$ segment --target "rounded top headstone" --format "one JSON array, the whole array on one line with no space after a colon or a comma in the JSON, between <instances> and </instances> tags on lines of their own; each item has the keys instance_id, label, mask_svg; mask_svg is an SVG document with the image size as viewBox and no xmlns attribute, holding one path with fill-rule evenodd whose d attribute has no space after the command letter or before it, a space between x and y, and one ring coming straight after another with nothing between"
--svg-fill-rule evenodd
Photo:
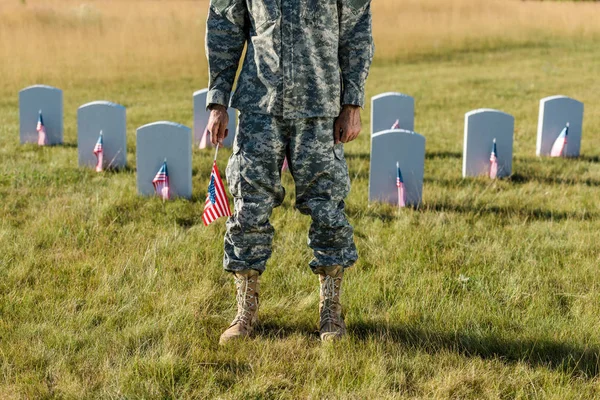
<instances>
[{"instance_id":1,"label":"rounded top headstone","mask_svg":"<svg viewBox=\"0 0 600 400\"><path fill-rule=\"evenodd\" d=\"M556 95L547 97L541 99L542 104L544 102L562 99L567 100L571 100L579 103L583 103L581 102L568 96L562 95Z\"/></svg>"},{"instance_id":2,"label":"rounded top headstone","mask_svg":"<svg viewBox=\"0 0 600 400\"><path fill-rule=\"evenodd\" d=\"M190 128L184 125L177 123L169 121L159 121L151 123L142 126L137 129L138 131L147 128L161 126L167 126L182 129L190 130Z\"/></svg>"},{"instance_id":3,"label":"rounded top headstone","mask_svg":"<svg viewBox=\"0 0 600 400\"><path fill-rule=\"evenodd\" d=\"M205 89L198 90L193 93L194 98L195 96L204 94L208 92L210 90L207 88L203 88Z\"/></svg>"},{"instance_id":4,"label":"rounded top headstone","mask_svg":"<svg viewBox=\"0 0 600 400\"><path fill-rule=\"evenodd\" d=\"M401 97L412 98L412 96L405 94L397 92L385 92L372 97L372 100L376 100L381 98L394 96Z\"/></svg>"},{"instance_id":5,"label":"rounded top headstone","mask_svg":"<svg viewBox=\"0 0 600 400\"><path fill-rule=\"evenodd\" d=\"M41 89L54 90L62 92L62 90L58 88L47 85L40 84L36 84L22 89L20 92L22 92L33 89Z\"/></svg>"},{"instance_id":6,"label":"rounded top headstone","mask_svg":"<svg viewBox=\"0 0 600 400\"><path fill-rule=\"evenodd\" d=\"M372 135L373 138L384 135L388 134L401 135L410 135L419 137L424 139L426 138L422 135L416 132L408 130L400 129L387 129L389 130L380 131Z\"/></svg>"},{"instance_id":7,"label":"rounded top headstone","mask_svg":"<svg viewBox=\"0 0 600 400\"><path fill-rule=\"evenodd\" d=\"M125 107L119 104L113 102L101 100L102 101L95 101L84 104L79 107L79 109L82 109L87 107L100 105L121 108L125 108Z\"/></svg>"},{"instance_id":8,"label":"rounded top headstone","mask_svg":"<svg viewBox=\"0 0 600 400\"><path fill-rule=\"evenodd\" d=\"M469 117L473 115L484 113L491 113L504 115L509 117L514 118L512 115L502 111L494 109L488 108L479 108L481 109L477 109L467 112L464 116Z\"/></svg>"}]
</instances>

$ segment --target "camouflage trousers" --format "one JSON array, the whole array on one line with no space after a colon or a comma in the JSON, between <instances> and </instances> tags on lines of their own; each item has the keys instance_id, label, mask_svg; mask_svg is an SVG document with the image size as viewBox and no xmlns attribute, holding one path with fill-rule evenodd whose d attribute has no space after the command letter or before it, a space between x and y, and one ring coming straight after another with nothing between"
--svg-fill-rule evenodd
<instances>
[{"instance_id":1,"label":"camouflage trousers","mask_svg":"<svg viewBox=\"0 0 600 400\"><path fill-rule=\"evenodd\" d=\"M256 113L241 113L231 158L226 169L227 182L234 201L234 214L227 222L224 249L224 267L226 271L233 272L248 269L255 269L262 273L271 254L274 229L269 221L273 208L281 205L286 193L281 183L282 166L286 157L296 187L296 208L302 213L311 216L312 222L308 236L308 244L313 251L314 257L310 264L313 271L318 267L338 265L348 267L354 264L358 257L353 238L353 229L346 217L344 200L350 189L350 181L342 144L334 145L333 132L334 118L289 119Z\"/></svg>"}]
</instances>

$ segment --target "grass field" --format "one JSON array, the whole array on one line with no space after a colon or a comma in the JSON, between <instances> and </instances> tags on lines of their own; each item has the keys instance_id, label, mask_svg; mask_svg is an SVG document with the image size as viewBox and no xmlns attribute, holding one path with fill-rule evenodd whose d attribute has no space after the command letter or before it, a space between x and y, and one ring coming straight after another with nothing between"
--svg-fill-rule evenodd
<instances>
[{"instance_id":1,"label":"grass field","mask_svg":"<svg viewBox=\"0 0 600 400\"><path fill-rule=\"evenodd\" d=\"M217 345L219 335L234 315L233 284L221 269L223 221L205 229L201 217L212 154L194 152L194 199L164 203L135 195L135 128L149 122L168 119L192 126L191 93L207 84L202 41L206 1L48 1L0 1L0 398L275 398L588 399L600 398L600 201L600 47L600 4L459 0L374 0L377 56L368 85L368 96L395 89L416 96L416 130L428 138L423 208L399 212L390 206L367 206L369 132L346 147L353 185L347 211L355 227L360 260L347 274L343 296L350 336L340 343L323 346L316 335L318 286L307 265L311 255L305 244L309 220L293 209L293 182L288 174L283 179L289 195L271 219L277 231L273 257L262 279L261 323L254 339L224 349ZM481 107L497 108L516 116L514 176L498 182L460 179L464 112ZM76 110L80 104L103 98L128 107L128 171L99 174L77 167ZM539 159L534 156L539 98L564 93L586 104L581 158L572 160ZM38 82L65 89L65 146L47 148L18 145L18 90ZM228 152L218 160L223 170ZM368 108L363 116L368 127Z\"/></svg>"}]
</instances>

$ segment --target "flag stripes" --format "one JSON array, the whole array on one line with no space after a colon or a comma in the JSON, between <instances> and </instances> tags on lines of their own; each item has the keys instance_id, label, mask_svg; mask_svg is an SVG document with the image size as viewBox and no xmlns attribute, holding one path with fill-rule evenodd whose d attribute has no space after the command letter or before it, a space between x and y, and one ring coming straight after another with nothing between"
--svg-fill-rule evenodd
<instances>
[{"instance_id":1,"label":"flag stripes","mask_svg":"<svg viewBox=\"0 0 600 400\"><path fill-rule=\"evenodd\" d=\"M209 225L220 217L232 215L230 208L229 203L222 180L220 176L216 161L214 161L206 200L202 219L205 226Z\"/></svg>"},{"instance_id":2,"label":"flag stripes","mask_svg":"<svg viewBox=\"0 0 600 400\"><path fill-rule=\"evenodd\" d=\"M38 145L43 146L47 145L48 141L46 129L43 120L42 112L40 109L36 129L38 133Z\"/></svg>"},{"instance_id":3,"label":"flag stripes","mask_svg":"<svg viewBox=\"0 0 600 400\"><path fill-rule=\"evenodd\" d=\"M97 159L96 171L100 173L103 169L103 135L101 130L100 133L98 140L95 145L93 152L96 155Z\"/></svg>"},{"instance_id":4,"label":"flag stripes","mask_svg":"<svg viewBox=\"0 0 600 400\"><path fill-rule=\"evenodd\" d=\"M170 200L170 193L168 172L167 165L166 161L164 161L161 167L152 182L156 192L158 196L165 200Z\"/></svg>"},{"instance_id":5,"label":"flag stripes","mask_svg":"<svg viewBox=\"0 0 600 400\"><path fill-rule=\"evenodd\" d=\"M569 127L569 123L567 123L565 127L560 134L554 143L550 153L551 157L559 157L564 156L565 151L567 146Z\"/></svg>"},{"instance_id":6,"label":"flag stripes","mask_svg":"<svg viewBox=\"0 0 600 400\"><path fill-rule=\"evenodd\" d=\"M489 176L492 180L497 178L498 170L498 165L497 148L496 139L494 138L493 142L492 151L490 157L490 167Z\"/></svg>"},{"instance_id":7,"label":"flag stripes","mask_svg":"<svg viewBox=\"0 0 600 400\"><path fill-rule=\"evenodd\" d=\"M398 191L398 207L401 208L406 207L406 192L404 183L401 171L399 164L399 162L398 161L396 165L397 169L397 173L396 184Z\"/></svg>"}]
</instances>

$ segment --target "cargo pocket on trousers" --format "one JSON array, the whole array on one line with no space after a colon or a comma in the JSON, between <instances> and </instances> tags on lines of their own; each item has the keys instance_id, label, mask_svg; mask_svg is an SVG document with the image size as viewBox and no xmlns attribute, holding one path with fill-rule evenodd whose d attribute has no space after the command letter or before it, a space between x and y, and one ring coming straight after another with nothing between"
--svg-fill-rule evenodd
<instances>
[{"instance_id":1,"label":"cargo pocket on trousers","mask_svg":"<svg viewBox=\"0 0 600 400\"><path fill-rule=\"evenodd\" d=\"M334 169L334 174L335 184L338 189L336 191L337 196L343 199L347 196L350 190L351 183L350 181L348 169L344 153L344 148L342 143L333 145L334 161L335 166Z\"/></svg>"}]
</instances>

